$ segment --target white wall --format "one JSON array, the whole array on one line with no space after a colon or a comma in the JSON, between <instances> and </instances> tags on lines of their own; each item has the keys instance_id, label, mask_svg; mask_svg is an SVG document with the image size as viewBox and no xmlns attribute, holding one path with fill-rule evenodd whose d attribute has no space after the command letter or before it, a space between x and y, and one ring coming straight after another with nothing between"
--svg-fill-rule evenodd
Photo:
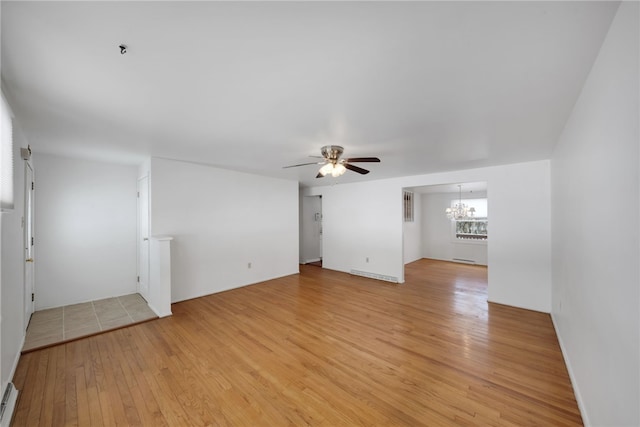
<instances>
[{"instance_id":1,"label":"white wall","mask_svg":"<svg viewBox=\"0 0 640 427\"><path fill-rule=\"evenodd\" d=\"M452 237L452 221L445 216L445 210L451 207L451 200L458 200L459 193L427 193L422 195L422 241L423 245L422 256L426 258L451 261L457 259L473 260L476 264L487 265L487 241L461 241ZM486 192L478 192L470 193L462 193L462 199L486 198ZM491 227L491 220L488 225Z\"/></svg>"},{"instance_id":2,"label":"white wall","mask_svg":"<svg viewBox=\"0 0 640 427\"><path fill-rule=\"evenodd\" d=\"M96 162L34 153L34 163L36 174L35 207L35 223L34 230L36 245L35 279L36 310L121 295L136 292L136 189L137 167Z\"/></svg>"},{"instance_id":3,"label":"white wall","mask_svg":"<svg viewBox=\"0 0 640 427\"><path fill-rule=\"evenodd\" d=\"M151 158L151 235L168 235L174 237L172 244L172 301L176 302L299 272L298 186L297 182L252 175L191 163Z\"/></svg>"},{"instance_id":4,"label":"white wall","mask_svg":"<svg viewBox=\"0 0 640 427\"><path fill-rule=\"evenodd\" d=\"M303 264L309 262L316 261L321 258L321 221L315 217L317 213L322 214L321 202L321 198L317 196L306 196L300 195L300 263Z\"/></svg>"},{"instance_id":5,"label":"white wall","mask_svg":"<svg viewBox=\"0 0 640 427\"><path fill-rule=\"evenodd\" d=\"M352 269L361 270L404 279L402 225L402 188L453 183L486 181L489 189L491 220L491 239L487 242L489 267L488 273L490 301L549 313L551 306L550 208L549 160L533 162L375 181L361 183L309 188L304 194L323 194L324 234L323 267L348 272ZM522 223L529 224L525 229Z\"/></svg>"},{"instance_id":6,"label":"white wall","mask_svg":"<svg viewBox=\"0 0 640 427\"><path fill-rule=\"evenodd\" d=\"M639 264L639 138L639 44L638 3L625 2L621 5L552 157L553 293L553 309L552 314L586 424L597 426L640 426L639 285L640 281Z\"/></svg>"},{"instance_id":7,"label":"white wall","mask_svg":"<svg viewBox=\"0 0 640 427\"><path fill-rule=\"evenodd\" d=\"M403 222L404 264L413 262L422 258L422 249L423 245L422 238L423 229L422 216L422 194L414 192L414 222Z\"/></svg>"},{"instance_id":8,"label":"white wall","mask_svg":"<svg viewBox=\"0 0 640 427\"><path fill-rule=\"evenodd\" d=\"M404 281L403 243L402 185L392 179L360 183L309 188L305 190L305 194L322 194L323 222L323 267L340 271L349 272L353 269L397 278L400 282Z\"/></svg>"},{"instance_id":9,"label":"white wall","mask_svg":"<svg viewBox=\"0 0 640 427\"><path fill-rule=\"evenodd\" d=\"M20 147L26 147L26 142L14 120L14 195L15 207L13 211L0 214L1 226L2 231L1 236L1 294L0 298L2 318L1 327L1 364L0 368L2 385L1 391L4 392L6 385L12 378L23 345L26 326L24 320L24 254L23 250L24 240L21 222L24 212L24 162L20 157Z\"/></svg>"}]
</instances>

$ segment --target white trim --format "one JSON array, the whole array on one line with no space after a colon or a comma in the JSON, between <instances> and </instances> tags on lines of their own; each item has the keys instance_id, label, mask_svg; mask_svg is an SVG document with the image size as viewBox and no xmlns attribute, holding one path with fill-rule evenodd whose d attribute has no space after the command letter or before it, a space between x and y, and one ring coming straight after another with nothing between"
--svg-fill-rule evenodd
<instances>
[{"instance_id":1,"label":"white trim","mask_svg":"<svg viewBox=\"0 0 640 427\"><path fill-rule=\"evenodd\" d=\"M211 292L199 293L193 296L178 300L172 300L171 304L177 303L194 299L210 295L214 295L223 292L227 291L255 285L262 282L266 281L300 274L299 268L297 270L283 275L272 277L266 277L258 280L254 282L235 285L222 289L216 290L215 292ZM149 306L153 311L153 307ZM339 269L334 271L340 271Z\"/></svg>"},{"instance_id":2,"label":"white trim","mask_svg":"<svg viewBox=\"0 0 640 427\"><path fill-rule=\"evenodd\" d=\"M19 347L20 351L18 351L14 360L14 362L8 378L10 383L13 380L19 361L21 355L21 351L24 346L25 341L26 337L26 331L23 331L22 338Z\"/></svg>"},{"instance_id":3,"label":"white trim","mask_svg":"<svg viewBox=\"0 0 640 427\"><path fill-rule=\"evenodd\" d=\"M7 405L4 412L1 420L0 421L0 427L9 427L12 420L13 414L16 404L19 391L11 383L7 383L12 385L12 391L7 402Z\"/></svg>"},{"instance_id":4,"label":"white trim","mask_svg":"<svg viewBox=\"0 0 640 427\"><path fill-rule=\"evenodd\" d=\"M157 309L152 305L148 303L148 307L160 318L171 316L172 316L172 314L171 310L165 313Z\"/></svg>"},{"instance_id":5,"label":"white trim","mask_svg":"<svg viewBox=\"0 0 640 427\"><path fill-rule=\"evenodd\" d=\"M27 255L24 251L30 248L31 259L35 259L35 245L31 247L28 238L28 228L31 227L31 237L35 236L35 189L31 187L35 184L35 170L30 160L23 160L24 164L24 171L23 176L24 182L22 222L23 252L23 260ZM28 326L28 321L35 311L35 303L27 290L27 269L32 267L31 276L31 293L35 295L35 266L28 267L26 260L23 264L23 305L22 309L23 327L23 333L25 333ZM33 191L33 197L31 200L31 212L32 220L30 225L27 225L28 198L31 197L30 191ZM29 319L25 318L25 306L31 299L31 305ZM29 168L31 171L31 182L27 180Z\"/></svg>"},{"instance_id":6,"label":"white trim","mask_svg":"<svg viewBox=\"0 0 640 427\"><path fill-rule=\"evenodd\" d=\"M7 402L7 405L0 421L0 427L9 427L12 419L16 404L19 392L11 382L15 374L19 361L21 354L18 350L8 378L10 379L7 384L7 388L11 383L12 391ZM23 348L26 336L24 330L22 336L19 348L21 349ZM3 388L2 392L3 394L5 390ZM2 396L0 394L0 399Z\"/></svg>"},{"instance_id":7,"label":"white trim","mask_svg":"<svg viewBox=\"0 0 640 427\"><path fill-rule=\"evenodd\" d=\"M583 425L588 427L592 425L590 422L585 409L584 401L580 393L571 365L570 360L564 346L562 338L558 330L555 318L553 313L550 313L555 332L559 343L566 367L569 374L570 379L574 393L582 419Z\"/></svg>"},{"instance_id":8,"label":"white trim","mask_svg":"<svg viewBox=\"0 0 640 427\"><path fill-rule=\"evenodd\" d=\"M136 285L136 292L142 295L140 291L141 288L139 279L141 275L140 260L141 243L140 240L141 235L140 224L141 219L140 204L140 196L141 181L147 179L147 233L150 233L150 180L149 173L137 178L136 187L137 194L136 201L136 272L137 276ZM147 272L147 293L146 297L148 298L149 288L150 264L150 244L148 244L147 264L146 268ZM148 239L151 236L147 236Z\"/></svg>"},{"instance_id":9,"label":"white trim","mask_svg":"<svg viewBox=\"0 0 640 427\"><path fill-rule=\"evenodd\" d=\"M323 260L320 258L315 258L313 259L309 259L305 260L304 264L312 263L313 262L317 262Z\"/></svg>"}]
</instances>

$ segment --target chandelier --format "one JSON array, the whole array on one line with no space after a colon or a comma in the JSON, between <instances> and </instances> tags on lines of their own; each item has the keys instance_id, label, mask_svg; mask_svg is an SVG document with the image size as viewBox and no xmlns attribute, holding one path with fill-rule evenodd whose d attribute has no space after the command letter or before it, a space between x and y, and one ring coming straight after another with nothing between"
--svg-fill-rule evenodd
<instances>
[{"instance_id":1,"label":"chandelier","mask_svg":"<svg viewBox=\"0 0 640 427\"><path fill-rule=\"evenodd\" d=\"M464 220L473 218L475 211L475 207L468 207L466 204L462 203L461 194L461 185L458 185L459 189L459 202L452 207L451 208L447 208L445 212L447 217L448 218L454 221L459 220Z\"/></svg>"}]
</instances>

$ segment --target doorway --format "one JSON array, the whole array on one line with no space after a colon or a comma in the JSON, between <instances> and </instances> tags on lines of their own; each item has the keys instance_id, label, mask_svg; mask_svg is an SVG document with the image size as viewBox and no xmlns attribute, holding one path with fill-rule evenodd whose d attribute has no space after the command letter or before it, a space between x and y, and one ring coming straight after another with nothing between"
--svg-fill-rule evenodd
<instances>
[{"instance_id":1,"label":"doorway","mask_svg":"<svg viewBox=\"0 0 640 427\"><path fill-rule=\"evenodd\" d=\"M322 203L322 196L306 196L301 198L301 202L300 241L300 263L307 264L322 265L323 251L323 226Z\"/></svg>"},{"instance_id":2,"label":"doorway","mask_svg":"<svg viewBox=\"0 0 640 427\"><path fill-rule=\"evenodd\" d=\"M149 287L149 179L147 175L138 180L137 191L137 232L138 266L137 288L138 292L144 299L148 301Z\"/></svg>"},{"instance_id":3,"label":"doorway","mask_svg":"<svg viewBox=\"0 0 640 427\"><path fill-rule=\"evenodd\" d=\"M414 210L415 216L412 222L405 220L403 228L403 258L405 264L424 258L475 265L488 266L488 196L487 181L419 186L404 189L405 193L411 192L415 205ZM473 208L473 213L469 217L451 218L447 216L447 210L451 210L458 205L463 205L470 209Z\"/></svg>"},{"instance_id":4,"label":"doorway","mask_svg":"<svg viewBox=\"0 0 640 427\"><path fill-rule=\"evenodd\" d=\"M25 191L24 230L24 325L24 330L26 331L32 315L34 311L35 300L34 279L34 223L34 194L35 190L34 177L34 171L29 161L25 160Z\"/></svg>"}]
</instances>

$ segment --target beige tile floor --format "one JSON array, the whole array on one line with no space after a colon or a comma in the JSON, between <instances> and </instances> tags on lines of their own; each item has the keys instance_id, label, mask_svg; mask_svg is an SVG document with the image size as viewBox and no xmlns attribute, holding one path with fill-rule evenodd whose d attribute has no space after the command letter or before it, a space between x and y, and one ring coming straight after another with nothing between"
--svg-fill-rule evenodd
<instances>
[{"instance_id":1,"label":"beige tile floor","mask_svg":"<svg viewBox=\"0 0 640 427\"><path fill-rule=\"evenodd\" d=\"M149 308L145 300L138 293L124 296L105 299L50 309L34 312L28 326L23 351L29 350L58 343L109 330L157 317L155 313Z\"/></svg>"}]
</instances>

